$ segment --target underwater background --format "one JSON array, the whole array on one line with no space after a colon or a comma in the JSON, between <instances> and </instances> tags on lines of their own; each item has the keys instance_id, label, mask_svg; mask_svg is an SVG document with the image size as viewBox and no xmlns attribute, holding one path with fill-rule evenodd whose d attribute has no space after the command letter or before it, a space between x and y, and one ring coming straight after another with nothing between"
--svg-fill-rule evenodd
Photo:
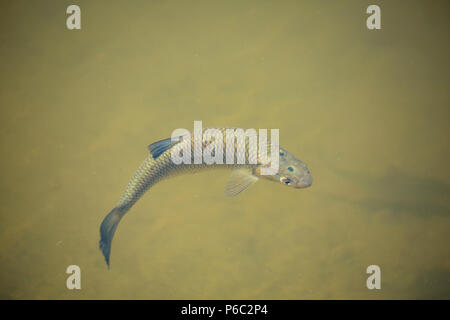
<instances>
[{"instance_id":1,"label":"underwater background","mask_svg":"<svg viewBox=\"0 0 450 320\"><path fill-rule=\"evenodd\" d=\"M450 154L449 145L450 123L449 3L445 1L128 1L3 1L0 7L1 204L0 209L0 299L400 299L433 298L450 299ZM308 165L315 180L310 188L298 190L262 180L236 198L225 198L223 191L230 172L218 171L181 176L161 182L147 192L119 224L112 246L111 267L109 271L98 247L100 223L117 202L129 179L148 153L147 144L169 137L175 128L193 129L193 120L202 120L204 126L280 129L280 144ZM73 3L81 7L81 30L66 29L66 8ZM66 289L66 268L73 263L81 268L81 290ZM366 29L367 8L371 3L381 6L381 30ZM366 289L366 267L377 264L381 269L381 290Z\"/></svg>"}]
</instances>

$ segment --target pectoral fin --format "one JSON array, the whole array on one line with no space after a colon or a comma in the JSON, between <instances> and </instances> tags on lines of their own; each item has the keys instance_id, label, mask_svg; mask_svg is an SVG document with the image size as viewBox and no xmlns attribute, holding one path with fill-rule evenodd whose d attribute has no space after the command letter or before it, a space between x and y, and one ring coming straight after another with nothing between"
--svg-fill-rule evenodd
<instances>
[{"instance_id":1,"label":"pectoral fin","mask_svg":"<svg viewBox=\"0 0 450 320\"><path fill-rule=\"evenodd\" d=\"M229 197L233 197L246 190L258 180L256 176L252 174L251 170L245 169L236 169L232 171L232 172L225 189L225 195Z\"/></svg>"}]
</instances>

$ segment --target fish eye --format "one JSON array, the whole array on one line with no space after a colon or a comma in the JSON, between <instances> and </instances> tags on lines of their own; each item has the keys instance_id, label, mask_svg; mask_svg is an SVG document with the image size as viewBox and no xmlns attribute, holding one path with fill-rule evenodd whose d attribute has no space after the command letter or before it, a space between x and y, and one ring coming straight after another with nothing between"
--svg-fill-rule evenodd
<instances>
[{"instance_id":1,"label":"fish eye","mask_svg":"<svg viewBox=\"0 0 450 320\"><path fill-rule=\"evenodd\" d=\"M286 178L284 182L286 185L290 184L290 179L288 178Z\"/></svg>"},{"instance_id":2,"label":"fish eye","mask_svg":"<svg viewBox=\"0 0 450 320\"><path fill-rule=\"evenodd\" d=\"M280 156L284 156L284 152L280 152Z\"/></svg>"},{"instance_id":3,"label":"fish eye","mask_svg":"<svg viewBox=\"0 0 450 320\"><path fill-rule=\"evenodd\" d=\"M288 167L288 170L291 172L295 170L291 167Z\"/></svg>"}]
</instances>

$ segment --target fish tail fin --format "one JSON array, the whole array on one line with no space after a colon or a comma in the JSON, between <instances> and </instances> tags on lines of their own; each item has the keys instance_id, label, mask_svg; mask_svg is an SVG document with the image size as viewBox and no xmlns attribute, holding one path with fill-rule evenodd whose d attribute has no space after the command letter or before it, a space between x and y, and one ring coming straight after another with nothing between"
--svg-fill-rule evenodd
<instances>
[{"instance_id":1,"label":"fish tail fin","mask_svg":"<svg viewBox=\"0 0 450 320\"><path fill-rule=\"evenodd\" d=\"M109 270L110 264L110 256L112 240L116 229L121 219L125 212L119 207L114 207L104 219L100 227L100 239L99 246L104 256L106 262Z\"/></svg>"}]
</instances>

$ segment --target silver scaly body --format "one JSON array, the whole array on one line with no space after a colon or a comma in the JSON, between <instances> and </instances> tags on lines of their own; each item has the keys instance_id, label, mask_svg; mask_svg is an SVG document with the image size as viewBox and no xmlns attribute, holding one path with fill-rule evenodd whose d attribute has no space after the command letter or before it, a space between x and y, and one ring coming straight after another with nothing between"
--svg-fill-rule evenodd
<instances>
[{"instance_id":1,"label":"silver scaly body","mask_svg":"<svg viewBox=\"0 0 450 320\"><path fill-rule=\"evenodd\" d=\"M221 168L235 169L227 185L225 193L229 196L234 196L245 190L258 180L258 176L273 180L298 188L308 187L312 182L311 176L305 164L289 153L284 148L280 147L280 163L279 172L273 176L260 176L261 160L256 158L256 164L250 164L249 145L249 138L242 141L235 139L234 152L235 161L238 150L245 150L245 164L226 164L226 130L231 128L213 128L221 131L223 138L223 164L194 164L194 147L199 146L204 150L208 144L203 141L197 141L193 139L203 139L201 134L198 138L192 133L189 138L175 142L169 138L155 143L149 146L150 153L135 172L118 202L111 212L105 217L100 228L100 247L109 268L109 262L112 239L117 226L121 219L149 188L162 179L179 174L196 172L200 170ZM175 164L172 160L172 152L180 153L183 148L191 148L191 164ZM245 143L244 147L238 143ZM204 133L208 128L203 129Z\"/></svg>"}]
</instances>

